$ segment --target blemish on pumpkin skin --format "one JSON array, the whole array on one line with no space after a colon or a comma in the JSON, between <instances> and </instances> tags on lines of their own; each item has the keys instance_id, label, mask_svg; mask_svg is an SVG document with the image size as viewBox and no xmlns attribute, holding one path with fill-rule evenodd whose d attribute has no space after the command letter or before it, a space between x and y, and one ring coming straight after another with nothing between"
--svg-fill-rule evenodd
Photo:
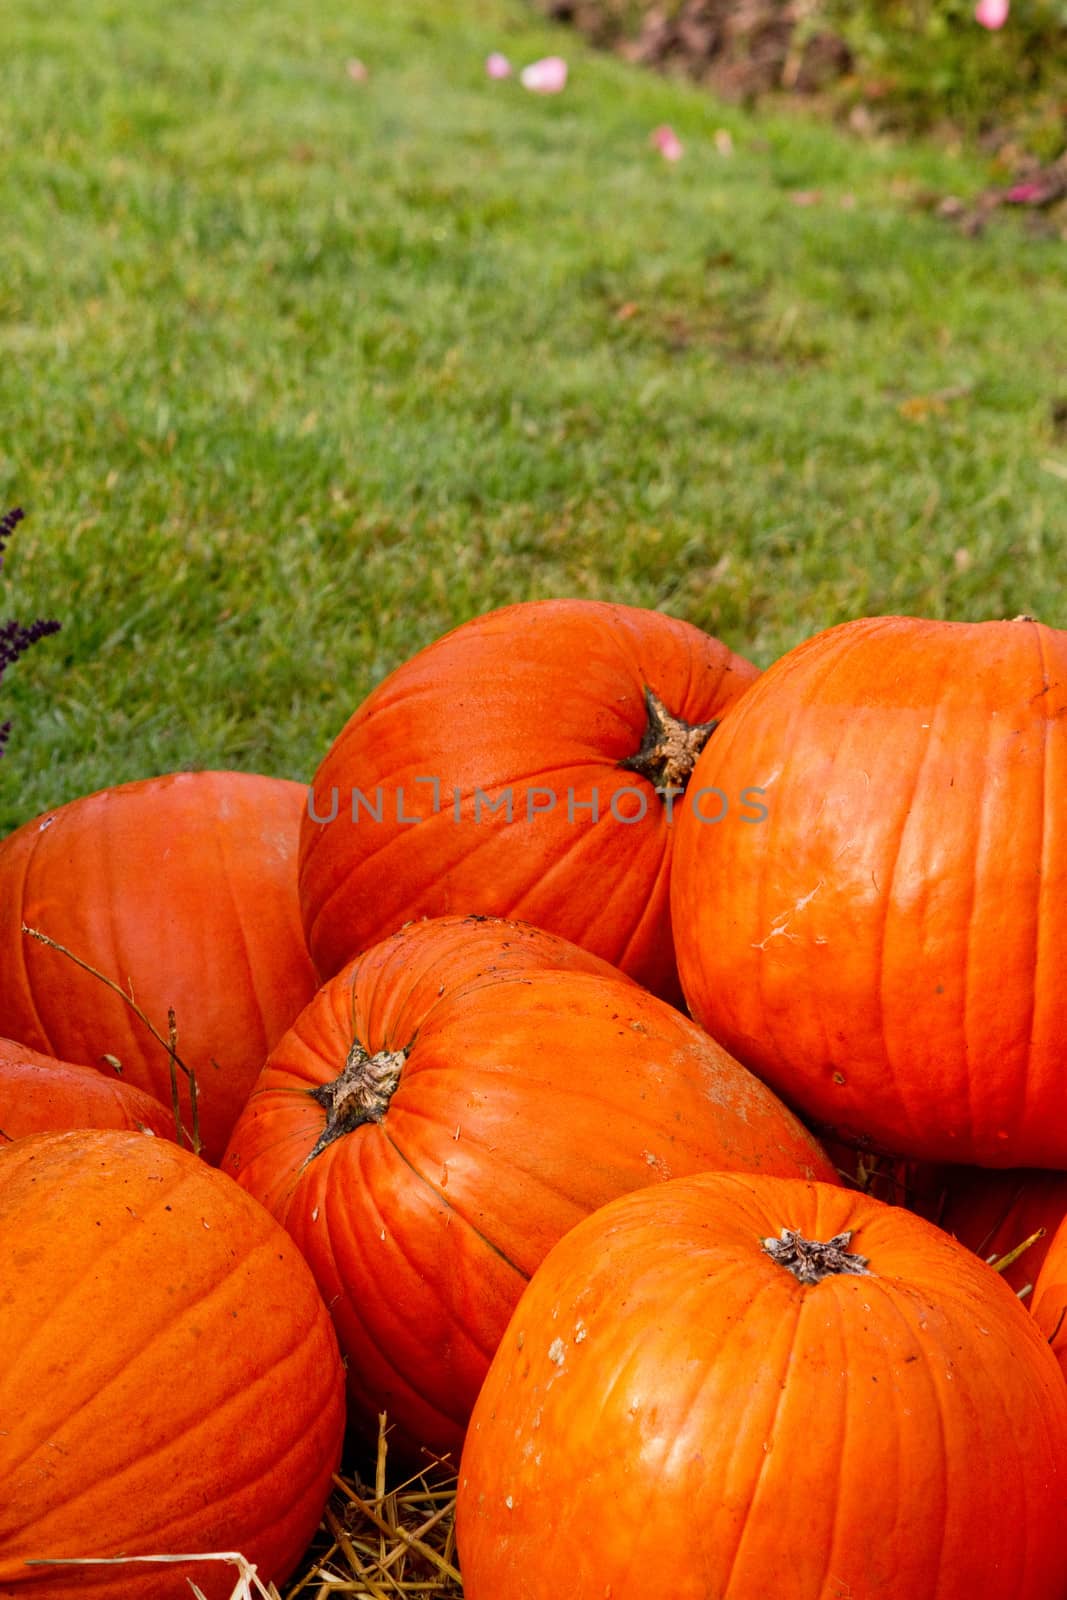
<instances>
[{"instance_id":1,"label":"blemish on pumpkin skin","mask_svg":"<svg viewBox=\"0 0 1067 1600\"><path fill-rule=\"evenodd\" d=\"M825 880L821 879L812 890L802 897L788 910L777 915L773 920L771 928L763 940L752 944L752 949L765 950L772 939L781 936L795 942L800 936L788 931L792 918L810 903L825 884Z\"/></svg>"},{"instance_id":2,"label":"blemish on pumpkin skin","mask_svg":"<svg viewBox=\"0 0 1067 1600\"><path fill-rule=\"evenodd\" d=\"M647 1166L657 1173L657 1175L665 1179L670 1178L672 1174L663 1158L648 1150L643 1150L641 1154Z\"/></svg>"}]
</instances>

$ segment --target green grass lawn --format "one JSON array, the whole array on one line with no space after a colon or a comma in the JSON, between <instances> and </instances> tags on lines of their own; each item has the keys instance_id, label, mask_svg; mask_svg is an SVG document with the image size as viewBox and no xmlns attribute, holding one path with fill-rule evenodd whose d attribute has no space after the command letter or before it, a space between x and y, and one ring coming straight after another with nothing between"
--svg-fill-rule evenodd
<instances>
[{"instance_id":1,"label":"green grass lawn","mask_svg":"<svg viewBox=\"0 0 1067 1600\"><path fill-rule=\"evenodd\" d=\"M64 630L25 656L0 690L13 737L0 766L0 830L94 787L184 766L240 767L307 779L340 724L381 675L452 624L506 601L568 593L663 608L713 631L763 666L809 633L856 614L894 611L975 618L1028 611L1057 622L1067 530L1067 439L1053 409L1065 397L1066 247L1004 216L981 239L966 238L918 204L924 193L973 193L985 179L980 162L934 149L862 143L801 117L756 118L592 52L515 0L372 0L164 5L161 0L7 0L0 62L0 505L27 508L0 581L0 616L58 615ZM483 74L492 48L520 63L555 49L572 65L566 94L543 99ZM651 128L668 120L686 142L685 159L669 167L647 143ZM349 57L368 63L367 83L348 76Z\"/></svg>"}]
</instances>

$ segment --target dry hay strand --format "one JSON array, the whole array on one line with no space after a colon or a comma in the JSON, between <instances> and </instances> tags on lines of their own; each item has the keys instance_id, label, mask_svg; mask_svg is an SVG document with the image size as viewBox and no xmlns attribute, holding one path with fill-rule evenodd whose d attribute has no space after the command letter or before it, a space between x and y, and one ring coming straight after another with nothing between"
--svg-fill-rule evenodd
<instances>
[{"instance_id":1,"label":"dry hay strand","mask_svg":"<svg viewBox=\"0 0 1067 1600\"><path fill-rule=\"evenodd\" d=\"M255 1568L244 1556L236 1552L201 1552L202 1553L168 1554L106 1558L74 1558L36 1559L27 1561L26 1565L34 1567L55 1566L127 1566L145 1563L154 1564L185 1564L191 1562L219 1562L237 1567L238 1577L228 1600L281 1600L273 1584L264 1585ZM203 1592L192 1579L187 1579L193 1600L205 1600Z\"/></svg>"},{"instance_id":2,"label":"dry hay strand","mask_svg":"<svg viewBox=\"0 0 1067 1600\"><path fill-rule=\"evenodd\" d=\"M186 1141L194 1155L200 1155L202 1148L199 1123L199 1087L195 1071L184 1062L177 1050L178 1032L174 1007L168 1008L168 1032L165 1037L136 1001L131 980L127 979L126 989L64 945L40 930L22 923L21 932L65 957L120 997L153 1038L166 1052L168 1057L171 1092L171 1107L175 1124L175 1142L181 1147ZM179 1097L179 1074L186 1078L191 1110L191 1133L184 1128L181 1116ZM112 1055L102 1056L117 1072L121 1073L121 1063Z\"/></svg>"},{"instance_id":3,"label":"dry hay strand","mask_svg":"<svg viewBox=\"0 0 1067 1600\"><path fill-rule=\"evenodd\" d=\"M243 1555L230 1552L33 1562L37 1565L125 1565L142 1562L165 1563L216 1561L237 1567L237 1579L228 1600L331 1600L339 1595L358 1600L395 1600L399 1597L415 1597L419 1600L462 1600L463 1586L456 1562L454 1523L457 1476L451 1464L427 1453L427 1466L391 1487L387 1479L387 1417L380 1414L373 1486L365 1484L356 1471L335 1474L333 1491L324 1512L320 1531L283 1594L271 1583L265 1583ZM189 1579L190 1600L203 1600L202 1591Z\"/></svg>"},{"instance_id":4,"label":"dry hay strand","mask_svg":"<svg viewBox=\"0 0 1067 1600\"><path fill-rule=\"evenodd\" d=\"M423 1600L461 1600L463 1588L455 1551L454 1517L457 1477L452 1465L430 1455L427 1466L390 1488L387 1471L387 1417L380 1414L374 1485L366 1485L356 1472L336 1474L333 1491L324 1513L323 1528L282 1600L324 1600L343 1595L359 1600L394 1600L403 1595Z\"/></svg>"}]
</instances>

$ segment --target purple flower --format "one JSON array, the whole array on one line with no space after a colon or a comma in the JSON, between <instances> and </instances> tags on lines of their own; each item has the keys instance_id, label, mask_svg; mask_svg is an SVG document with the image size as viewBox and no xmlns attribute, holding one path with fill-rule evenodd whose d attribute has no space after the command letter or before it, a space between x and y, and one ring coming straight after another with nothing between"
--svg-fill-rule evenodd
<instances>
[{"instance_id":1,"label":"purple flower","mask_svg":"<svg viewBox=\"0 0 1067 1600\"><path fill-rule=\"evenodd\" d=\"M0 517L0 571L3 566L3 552L7 542L14 530L25 515L21 508L14 508Z\"/></svg>"},{"instance_id":2,"label":"purple flower","mask_svg":"<svg viewBox=\"0 0 1067 1600\"><path fill-rule=\"evenodd\" d=\"M8 667L14 664L30 647L41 639L59 631L60 623L56 620L39 618L27 625L14 618L0 624L0 681ZM14 508L0 517L0 568L3 564L3 552L7 542L24 515L22 508ZM6 720L0 727L0 757L10 735L11 722Z\"/></svg>"}]
</instances>

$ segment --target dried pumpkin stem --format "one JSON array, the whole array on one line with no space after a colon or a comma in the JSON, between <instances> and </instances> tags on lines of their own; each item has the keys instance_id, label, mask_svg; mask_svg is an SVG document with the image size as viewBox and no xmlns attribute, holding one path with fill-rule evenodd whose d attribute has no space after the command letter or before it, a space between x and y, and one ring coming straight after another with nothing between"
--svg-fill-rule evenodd
<instances>
[{"instance_id":1,"label":"dried pumpkin stem","mask_svg":"<svg viewBox=\"0 0 1067 1600\"><path fill-rule=\"evenodd\" d=\"M851 1230L843 1232L825 1242L809 1241L797 1231L784 1228L779 1239L767 1238L761 1241L763 1250L779 1265L791 1272L798 1282L807 1285L816 1284L828 1277L836 1275L869 1275L868 1258L847 1251L852 1236Z\"/></svg>"},{"instance_id":2,"label":"dried pumpkin stem","mask_svg":"<svg viewBox=\"0 0 1067 1600\"><path fill-rule=\"evenodd\" d=\"M358 1039L353 1042L343 1070L336 1079L308 1091L310 1097L323 1107L327 1114L326 1126L302 1165L307 1165L332 1142L366 1123L382 1121L397 1086L406 1056L405 1051L382 1051L370 1056Z\"/></svg>"},{"instance_id":3,"label":"dried pumpkin stem","mask_svg":"<svg viewBox=\"0 0 1067 1600\"><path fill-rule=\"evenodd\" d=\"M689 724L672 713L652 688L646 685L644 691L648 719L640 748L634 755L619 762L620 768L635 772L651 781L657 788L682 792L709 737L719 724L715 719L699 724Z\"/></svg>"}]
</instances>

